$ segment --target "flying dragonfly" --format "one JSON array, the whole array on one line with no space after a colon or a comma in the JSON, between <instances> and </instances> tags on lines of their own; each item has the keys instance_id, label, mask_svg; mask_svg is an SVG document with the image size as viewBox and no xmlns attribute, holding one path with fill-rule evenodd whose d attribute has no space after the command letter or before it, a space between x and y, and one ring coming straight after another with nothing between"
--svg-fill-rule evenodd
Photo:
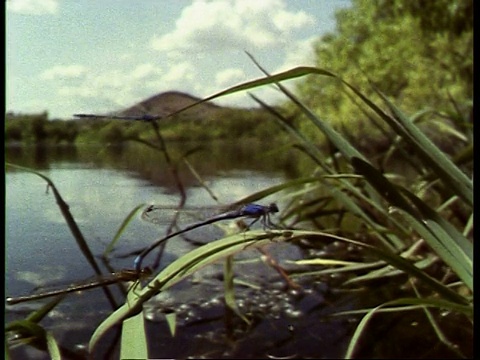
<instances>
[{"instance_id":1,"label":"flying dragonfly","mask_svg":"<svg viewBox=\"0 0 480 360\"><path fill-rule=\"evenodd\" d=\"M274 228L276 226L271 222L270 215L279 211L278 207L274 202L268 205L250 204L244 205L237 209L228 211L191 224L160 239L153 243L142 251L134 260L134 269L139 270L141 269L143 260L149 253L169 239L184 233L189 232L195 229L224 220L243 218L249 218L254 220L247 226L247 229L260 220L264 227ZM154 223L158 223L156 214L158 210L165 210L165 207L157 207L153 205L147 207L142 214L142 219Z\"/></svg>"},{"instance_id":2,"label":"flying dragonfly","mask_svg":"<svg viewBox=\"0 0 480 360\"><path fill-rule=\"evenodd\" d=\"M130 120L139 121L150 122L161 119L163 117L156 115L149 115L147 114L139 116L128 116L112 115L108 115L86 114L75 114L72 116L80 118L86 118L107 119L111 119Z\"/></svg>"}]
</instances>

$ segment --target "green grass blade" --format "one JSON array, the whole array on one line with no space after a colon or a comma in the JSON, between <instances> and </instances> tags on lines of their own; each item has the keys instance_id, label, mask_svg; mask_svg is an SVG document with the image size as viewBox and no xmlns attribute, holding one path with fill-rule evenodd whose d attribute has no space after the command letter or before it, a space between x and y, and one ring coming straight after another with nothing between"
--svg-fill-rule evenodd
<instances>
[{"instance_id":1,"label":"green grass blade","mask_svg":"<svg viewBox=\"0 0 480 360\"><path fill-rule=\"evenodd\" d=\"M467 256L467 260L473 267L473 244L459 231L450 223L443 218L439 214L420 199L409 191L405 189L402 189L423 216L423 218L436 224L451 239L448 243L453 241L452 248L453 252L460 252Z\"/></svg>"},{"instance_id":2,"label":"green grass blade","mask_svg":"<svg viewBox=\"0 0 480 360\"><path fill-rule=\"evenodd\" d=\"M61 359L61 355L59 346L52 334L36 323L29 320L18 320L10 323L6 331L15 331L25 337L31 337L35 338L35 342L34 346L40 350L44 351L48 351L51 359L59 360Z\"/></svg>"},{"instance_id":3,"label":"green grass blade","mask_svg":"<svg viewBox=\"0 0 480 360\"><path fill-rule=\"evenodd\" d=\"M380 269L374 270L369 272L364 275L360 275L346 281L342 285L348 285L361 283L370 281L378 279L387 279L385 278L403 274L404 272L389 265ZM415 262L414 264L418 269L423 270L427 268L437 261L438 261L438 257L431 255L425 258Z\"/></svg>"},{"instance_id":4,"label":"green grass blade","mask_svg":"<svg viewBox=\"0 0 480 360\"><path fill-rule=\"evenodd\" d=\"M283 231L272 231L268 232L260 231L249 231L249 232L234 235L209 243L191 251L175 261L161 272L149 285L142 294L148 298L158 290L163 290L182 280L202 268L226 257L249 248L253 248L271 243L273 237L280 242Z\"/></svg>"},{"instance_id":5,"label":"green grass blade","mask_svg":"<svg viewBox=\"0 0 480 360\"><path fill-rule=\"evenodd\" d=\"M138 296L137 293L139 290L139 281L133 285L131 290L128 295L127 302L116 310L105 319L95 330L90 339L89 344L89 352L92 353L96 345L107 332L113 327L120 323L125 319L131 316L138 314L142 314L142 303L135 301ZM147 336L143 333L137 333L136 336Z\"/></svg>"},{"instance_id":6,"label":"green grass blade","mask_svg":"<svg viewBox=\"0 0 480 360\"><path fill-rule=\"evenodd\" d=\"M319 177L304 177L300 178L284 182L284 183L270 187L247 196L247 197L243 198L235 203L235 205L241 205L250 203L255 202L266 197L277 193L281 191L290 189L297 186L307 184L314 183L319 181Z\"/></svg>"},{"instance_id":7,"label":"green grass blade","mask_svg":"<svg viewBox=\"0 0 480 360\"><path fill-rule=\"evenodd\" d=\"M379 94L395 115L395 119L389 116L356 88L340 78L339 79L356 94L400 136L411 145L415 152L423 161L425 165L432 168L441 178L452 186L454 191L466 201L471 207L473 203L472 195L473 193L473 186L471 180L452 163L412 122L382 94L378 91Z\"/></svg>"},{"instance_id":8,"label":"green grass blade","mask_svg":"<svg viewBox=\"0 0 480 360\"><path fill-rule=\"evenodd\" d=\"M293 279L306 276L318 276L330 274L334 274L348 272L358 272L369 271L377 269L380 267L385 265L385 262L380 260L380 261L347 265L337 268L328 268L319 270L296 272L289 275ZM292 261L291 263L298 265L316 265L316 261L319 260L321 265L328 265L328 260L330 259L313 259L309 260L304 260ZM327 262L326 264L322 264L322 260L326 260ZM339 261L334 259L333 259L333 261Z\"/></svg>"},{"instance_id":9,"label":"green grass blade","mask_svg":"<svg viewBox=\"0 0 480 360\"><path fill-rule=\"evenodd\" d=\"M362 319L358 325L349 343L346 353L344 357L346 359L352 359L356 351L362 335L367 327L368 323L375 314L377 310L381 308L381 306L378 306L367 313Z\"/></svg>"},{"instance_id":10,"label":"green grass blade","mask_svg":"<svg viewBox=\"0 0 480 360\"><path fill-rule=\"evenodd\" d=\"M216 93L201 100L167 115L166 117L171 117L202 103L213 100L216 98L243 91L250 90L255 88L273 84L282 81L289 80L308 75L312 73L334 77L336 76L328 71L311 67L296 67L286 71L270 76L260 78L242 83L224 90Z\"/></svg>"},{"instance_id":11,"label":"green grass blade","mask_svg":"<svg viewBox=\"0 0 480 360\"><path fill-rule=\"evenodd\" d=\"M69 209L68 204L63 199L53 182L46 176L38 172L28 168L9 163L5 165L32 173L40 177L47 182L48 185L52 190L57 203L64 218L82 253L90 264L97 275L102 275L101 270L96 261L94 256L89 247L82 233ZM113 307L117 306L115 300L107 286L102 288L105 294L110 303Z\"/></svg>"},{"instance_id":12,"label":"green grass blade","mask_svg":"<svg viewBox=\"0 0 480 360\"><path fill-rule=\"evenodd\" d=\"M301 144L306 153L319 165L328 173L333 173L329 168L325 166L323 159L324 155L318 147L317 147L302 134L299 130L292 126L284 119L283 115L279 113L276 109L270 106L252 94L249 94L251 98L259 104L265 109L274 115L274 117L282 128L288 132L295 139Z\"/></svg>"},{"instance_id":13,"label":"green grass blade","mask_svg":"<svg viewBox=\"0 0 480 360\"><path fill-rule=\"evenodd\" d=\"M417 278L422 281L435 292L437 292L447 300L465 305L470 303L470 301L449 288L437 280L418 268L408 260L397 254L379 248L371 245L339 236L321 232L310 231L290 230L291 234L290 241L303 238L322 241L329 238L357 245L378 258L403 271L409 275Z\"/></svg>"},{"instance_id":14,"label":"green grass blade","mask_svg":"<svg viewBox=\"0 0 480 360\"><path fill-rule=\"evenodd\" d=\"M94 269L98 270L97 274L101 275L100 270L92 253L89 248L87 243L84 237L70 212L68 204L64 201L51 179L41 173L28 168L9 163L5 165L15 168L29 172L36 175L40 177L47 182L48 186L52 189L54 196L63 216L64 217L71 232L76 240L79 247L86 258Z\"/></svg>"},{"instance_id":15,"label":"green grass blade","mask_svg":"<svg viewBox=\"0 0 480 360\"><path fill-rule=\"evenodd\" d=\"M468 258L462 251L459 251L454 242L443 230L438 224L431 220L419 221L418 217L412 215L399 209L399 213L404 216L406 220L410 223L413 228L431 247L452 269L462 280L469 289L473 291L473 267Z\"/></svg>"},{"instance_id":16,"label":"green grass blade","mask_svg":"<svg viewBox=\"0 0 480 360\"><path fill-rule=\"evenodd\" d=\"M473 317L473 307L461 305L440 299L410 298L402 298L384 303L370 310L362 310L367 312L358 325L350 342L345 357L348 359L353 358L361 337L366 330L368 324L375 314L382 312L383 308L387 307L403 305L417 305L421 307L431 307L442 308L463 313L469 317ZM352 312L341 312L334 315L350 315ZM410 310L417 309L417 307L409 307L405 310ZM400 308L394 310L398 311L403 310Z\"/></svg>"},{"instance_id":17,"label":"green grass blade","mask_svg":"<svg viewBox=\"0 0 480 360\"><path fill-rule=\"evenodd\" d=\"M24 335L32 336L40 340L45 340L45 329L41 326L34 322L27 320L17 320L8 323L4 331L15 331Z\"/></svg>"},{"instance_id":18,"label":"green grass blade","mask_svg":"<svg viewBox=\"0 0 480 360\"><path fill-rule=\"evenodd\" d=\"M191 163L190 163L186 157L184 157L183 160L184 163L187 167L191 173L196 179L202 188L204 188L210 196L214 201L218 202L218 198L213 191L202 178Z\"/></svg>"},{"instance_id":19,"label":"green grass blade","mask_svg":"<svg viewBox=\"0 0 480 360\"><path fill-rule=\"evenodd\" d=\"M62 358L59 346L55 339L51 333L47 331L45 334L45 338L47 346L48 352L52 360L61 360Z\"/></svg>"},{"instance_id":20,"label":"green grass blade","mask_svg":"<svg viewBox=\"0 0 480 360\"><path fill-rule=\"evenodd\" d=\"M174 312L170 312L165 314L165 318L168 325L171 336L174 337L176 333L177 323L177 314Z\"/></svg>"},{"instance_id":21,"label":"green grass blade","mask_svg":"<svg viewBox=\"0 0 480 360\"><path fill-rule=\"evenodd\" d=\"M147 339L145 335L145 321L142 311L139 314L127 319L123 322L120 355L120 359L136 359L140 358L144 359L148 359L148 348Z\"/></svg>"},{"instance_id":22,"label":"green grass blade","mask_svg":"<svg viewBox=\"0 0 480 360\"><path fill-rule=\"evenodd\" d=\"M297 106L301 109L304 114L311 120L314 125L318 127L342 154L348 159L354 157L363 158L363 155L355 148L338 132L326 122L321 120L291 92L287 88L280 84L280 81L286 80L276 75L271 75L261 67L261 65L249 54L248 54L251 59L261 71L265 73L267 79L270 78L271 83L273 83ZM289 71L301 73L303 77L308 73L314 73L318 75L326 75L332 77L338 77L331 72L320 69L304 67L306 68L296 68Z\"/></svg>"},{"instance_id":23,"label":"green grass blade","mask_svg":"<svg viewBox=\"0 0 480 360\"><path fill-rule=\"evenodd\" d=\"M409 137L415 140L417 146L414 150L417 154L422 154L426 165L432 168L438 175L442 181L449 185L449 188L457 194L471 206L473 206L473 183L442 151L435 146L431 140L420 131L410 119L406 116L380 92L378 92L387 105L393 113L398 121L406 131Z\"/></svg>"},{"instance_id":24,"label":"green grass blade","mask_svg":"<svg viewBox=\"0 0 480 360\"><path fill-rule=\"evenodd\" d=\"M172 263L163 270L151 281L141 291L138 286L134 286L130 292L126 303L119 308L99 325L90 339L89 346L90 351L92 350L109 329L121 322L125 319L142 311L142 304L161 291L165 290L189 276L200 269L208 265L241 251L270 243L274 237L277 241L283 240L283 231L274 231L266 233L263 231L250 231L247 233L237 234L212 242L195 249L184 255Z\"/></svg>"},{"instance_id":25,"label":"green grass blade","mask_svg":"<svg viewBox=\"0 0 480 360\"><path fill-rule=\"evenodd\" d=\"M352 163L358 172L362 174L383 197L393 206L399 209L400 213L404 216L414 229L419 233L444 261L455 271L470 289L473 289L473 249L468 241L462 234L446 223L435 211L431 209L419 199L405 189L403 191L416 206L415 208L405 199L397 188L392 184L376 169L369 164L359 159L353 158Z\"/></svg>"},{"instance_id":26,"label":"green grass blade","mask_svg":"<svg viewBox=\"0 0 480 360\"><path fill-rule=\"evenodd\" d=\"M400 208L412 214L416 214L416 210L410 205L397 189L397 187L393 184L378 170L362 159L354 157L352 159L352 163L357 173L361 174L384 199L388 201L390 205Z\"/></svg>"},{"instance_id":27,"label":"green grass blade","mask_svg":"<svg viewBox=\"0 0 480 360\"><path fill-rule=\"evenodd\" d=\"M463 235L466 237L469 233L473 231L474 222L474 218L473 214L474 213L470 214L469 218L465 227L463 231Z\"/></svg>"},{"instance_id":28,"label":"green grass blade","mask_svg":"<svg viewBox=\"0 0 480 360\"><path fill-rule=\"evenodd\" d=\"M236 314L244 321L248 324L251 322L242 314L237 305L235 299L235 290L233 265L234 261L233 260L233 256L229 256L225 258L224 269L224 284L225 292L224 296L226 305Z\"/></svg>"},{"instance_id":29,"label":"green grass blade","mask_svg":"<svg viewBox=\"0 0 480 360\"><path fill-rule=\"evenodd\" d=\"M43 319L64 299L67 294L63 294L61 295L56 297L41 307L40 309L36 310L27 316L26 320L38 323Z\"/></svg>"},{"instance_id":30,"label":"green grass blade","mask_svg":"<svg viewBox=\"0 0 480 360\"><path fill-rule=\"evenodd\" d=\"M130 212L124 220L111 241L106 248L103 254L104 257L108 257L108 256L111 252L121 236L128 225L132 220L139 210L143 208L146 204L143 203L138 205L133 209Z\"/></svg>"},{"instance_id":31,"label":"green grass blade","mask_svg":"<svg viewBox=\"0 0 480 360\"><path fill-rule=\"evenodd\" d=\"M376 232L380 241L384 244L385 248L389 249L393 251L397 250L403 247L403 243L399 241L394 241L396 240L394 236L389 237L385 235L383 231L379 231L379 225L364 211L362 207L358 206L356 202L352 198L352 197L346 194L335 187L326 186L326 189L351 212L363 220L372 230Z\"/></svg>"}]
</instances>

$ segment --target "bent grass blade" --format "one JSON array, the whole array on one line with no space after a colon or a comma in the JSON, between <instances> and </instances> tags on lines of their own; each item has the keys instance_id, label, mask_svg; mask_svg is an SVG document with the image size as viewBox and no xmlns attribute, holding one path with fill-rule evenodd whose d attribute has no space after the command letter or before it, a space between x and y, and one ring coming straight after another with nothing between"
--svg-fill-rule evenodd
<instances>
[{"instance_id":1,"label":"bent grass blade","mask_svg":"<svg viewBox=\"0 0 480 360\"><path fill-rule=\"evenodd\" d=\"M83 255L92 267L92 268L98 276L102 276L101 270L81 231L72 214L70 211L69 206L64 200L60 193L51 179L41 173L25 167L6 162L6 165L24 171L34 174L38 176L47 182L49 188L51 188L54 195L55 199L64 218ZM114 309L117 305L114 298L108 288L104 287L103 290L108 300Z\"/></svg>"},{"instance_id":2,"label":"bent grass blade","mask_svg":"<svg viewBox=\"0 0 480 360\"><path fill-rule=\"evenodd\" d=\"M212 242L208 243L189 252L172 263L163 270L141 290L137 286L135 291L131 291L128 301L101 323L92 336L89 345L90 351L93 350L97 343L108 330L126 319L142 311L142 304L154 296L191 275L198 270L219 260L244 250L261 246L271 243L273 238L276 241L284 241L288 239L282 236L283 231L275 231L267 232L259 230L241 234L237 234ZM137 336L146 336L145 334L139 335Z\"/></svg>"},{"instance_id":3,"label":"bent grass blade","mask_svg":"<svg viewBox=\"0 0 480 360\"><path fill-rule=\"evenodd\" d=\"M133 209L130 212L127 216L123 221L112 240L108 245L105 250L103 254L104 257L107 257L113 249L115 245L118 241L121 236L128 225L132 220L139 210L143 208L146 204L143 203L138 205Z\"/></svg>"},{"instance_id":4,"label":"bent grass blade","mask_svg":"<svg viewBox=\"0 0 480 360\"><path fill-rule=\"evenodd\" d=\"M311 231L289 230L288 237L283 237L284 231L273 231L266 233L262 231L252 231L246 234L238 234L206 244L192 251L173 262L162 271L140 291L135 291L129 301L118 309L103 322L96 330L92 336L89 345L91 351L97 343L108 330L122 321L142 311L142 304L157 294L189 276L200 269L219 260L248 248L259 247L271 243L274 238L275 242L282 241L292 241L306 239L323 241L327 238L348 242L360 246L380 259L407 273L411 276L418 278L435 291L444 297L450 303L461 305L468 305L470 301L423 272L407 260L396 254L374 247L374 246L327 233Z\"/></svg>"}]
</instances>

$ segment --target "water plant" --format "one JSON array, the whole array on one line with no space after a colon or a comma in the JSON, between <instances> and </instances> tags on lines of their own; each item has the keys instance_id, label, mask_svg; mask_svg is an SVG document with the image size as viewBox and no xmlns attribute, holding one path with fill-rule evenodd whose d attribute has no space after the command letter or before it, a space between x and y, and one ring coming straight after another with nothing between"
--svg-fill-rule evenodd
<instances>
[{"instance_id":1,"label":"water plant","mask_svg":"<svg viewBox=\"0 0 480 360\"><path fill-rule=\"evenodd\" d=\"M233 93L272 85L276 86L303 116L308 125L297 126L278 110L251 93L252 98L275 118L279 126L291 140L282 150L287 152L293 147L303 154L307 165L301 177L251 195L238 203L249 203L272 195L284 204L279 218L284 229L269 231L251 231L245 234L233 234L200 247L180 257L142 286L140 282L131 288L125 302L100 324L92 336L89 346L91 351L112 327L122 323L121 357L148 357L148 335L142 310L143 304L154 296L165 291L203 268L221 260L225 260L225 304L245 321L250 321L236 305L232 256L247 249L273 243L290 242L306 248L316 248L333 242L346 244L361 253L354 263L344 255L328 258L316 255L296 262L300 270L283 273L289 281L335 274L344 275L341 287L368 290L371 283L398 281L403 290L400 295L392 294L385 300L371 307L339 312L331 316L361 316L345 354L346 358L355 357L362 349L362 338L367 336L374 318L420 309L442 343L460 358L465 355L443 332L438 317L456 314L464 318L468 327L473 324L473 185L469 165L474 151L465 143L463 156L456 161L439 149L415 124L420 115L407 116L372 84L377 98L368 97L354 85L331 71L314 67L299 67L271 75L257 64L266 76L227 89L204 99L200 103ZM389 134L392 140L389 150L374 159L358 149L342 134L306 105L281 82L305 76L316 76L337 80L359 105L360 111L366 113ZM177 164L170 158L158 124L152 120L151 124L157 134L156 143L143 139L133 139L163 153L175 175ZM301 131L309 126L309 132L318 131L327 139L332 151L326 154L318 145ZM407 171L388 170L388 157L401 156L409 163ZM50 349L58 349L48 332L34 330L30 322L28 328L43 339ZM176 327L175 315L166 317L173 335ZM179 178L180 208L185 202L185 194ZM6 327L12 331L19 328L17 324ZM195 105L194 104L168 116L173 116ZM66 218L69 227L74 219ZM44 178L54 190L55 185ZM59 351L51 350L52 355Z\"/></svg>"},{"instance_id":2,"label":"water plant","mask_svg":"<svg viewBox=\"0 0 480 360\"><path fill-rule=\"evenodd\" d=\"M358 246L365 254L363 266L341 263L340 259L310 258L309 264L330 268L291 274L294 278L319 275L326 272L363 274L346 280L345 285L361 284L380 279L387 279L401 273L406 275L405 284L410 284L411 296L391 299L372 308L345 312L341 315L365 312L345 356L353 357L372 317L386 309L390 312L422 309L442 342L458 355L463 354L446 339L430 309L440 309L461 314L471 321L473 314L473 247L471 238L473 223L473 185L471 179L416 126L414 120L406 115L381 93L376 91L386 111L351 84L328 70L310 67L299 67L235 86L202 100L206 101L228 94L274 84L295 104L317 130L322 132L336 150L334 157L327 157L296 128L283 118L279 112L252 95L259 104L277 116L279 125L292 136L295 143L312 161L311 173L307 177L295 180L251 196L257 198L273 194L290 203L282 214L282 222L290 232L253 233L247 237L231 236L212 243L182 257L159 274L139 293L102 323L93 336L90 346L94 346L108 328L138 312L145 301L191 274L199 268L240 251L247 243L259 246L273 237L278 241L306 241L312 243L335 240ZM397 139L385 156L391 156L392 151L409 152L414 171L407 175L381 171L336 130L307 107L280 82L307 75L313 75L334 78L341 82L382 122L394 133ZM138 326L135 333L147 344L147 335ZM443 264L439 271L432 274L429 270L431 265L439 262ZM379 261L373 269L365 272L370 263L370 256ZM136 340L129 339L127 348ZM142 321L137 318L136 327Z\"/></svg>"}]
</instances>

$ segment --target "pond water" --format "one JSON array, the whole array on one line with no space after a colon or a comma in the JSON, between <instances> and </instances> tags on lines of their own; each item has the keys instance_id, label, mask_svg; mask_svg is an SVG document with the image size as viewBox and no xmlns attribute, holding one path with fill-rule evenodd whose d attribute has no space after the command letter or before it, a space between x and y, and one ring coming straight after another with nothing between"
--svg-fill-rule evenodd
<instances>
[{"instance_id":1,"label":"pond water","mask_svg":"<svg viewBox=\"0 0 480 360\"><path fill-rule=\"evenodd\" d=\"M289 289L280 274L265 263L265 255L254 249L246 249L236 258L235 275L243 282L235 288L237 305L241 312L249 315L249 323L230 313L223 298L223 262L207 267L146 303L144 309L149 337L150 358L338 358L343 356L359 317L329 317L334 312L370 306L385 291L384 287L372 290L365 297L354 291L337 291L334 286L341 280L335 278L300 281L301 289ZM86 146L82 147L26 148L6 148L6 161L33 169L50 178L58 189L95 256L101 255L127 216L136 206L153 204L176 206L180 199L180 191L167 163L161 154L136 147L116 147ZM35 174L8 167L6 174L6 295L11 296L26 295L41 286L68 284L94 276L94 272L81 253L46 182ZM169 144L170 154L185 188L187 206L200 207L216 204L212 192L224 204L235 202L251 194L281 183L293 176L291 163L295 161L288 152L265 152L262 144L200 144L178 144ZM68 295L40 324L51 332L59 343L69 351L65 358L87 358L85 347L96 327L113 311L101 288ZM165 224L157 225L143 221L137 214L126 228L109 257L108 266L97 259L105 273L132 267L135 253L165 234L170 219L168 211ZM416 346L412 343L405 349L397 348L399 336L405 343L405 335L432 333L413 325L423 313L410 312L385 323L379 318L369 336L369 351L359 354L367 357L404 356ZM266 254L288 269L288 261L306 258L312 251L284 243L272 244L265 247ZM161 259L160 269L198 245L180 237L169 240ZM6 307L6 322L22 319L49 300L39 300ZM118 332L112 331L97 348L94 358L118 359ZM47 354L28 346L11 348L11 359L48 359ZM443 348L433 339L434 347L414 351L419 357L439 356ZM164 315L173 311L177 314L177 332L173 338L170 332ZM118 288L110 287L119 305L125 300ZM330 248L322 248L323 253L346 252L333 243ZM204 236L210 239L220 236L209 226ZM266 198L261 201L266 204L280 199ZM146 265L152 261L153 254L146 259ZM189 169L194 166L196 175Z\"/></svg>"},{"instance_id":2,"label":"pond water","mask_svg":"<svg viewBox=\"0 0 480 360\"><path fill-rule=\"evenodd\" d=\"M129 213L137 206L150 204L175 206L181 198L177 186L160 154L143 152L138 148L107 148L95 147L65 148L7 148L7 162L31 168L48 177L56 186L95 256L101 255ZM52 192L43 178L32 173L8 167L5 180L6 190L6 295L13 296L29 294L35 289L66 285L96 275L76 244ZM181 325L178 336L174 338L163 328L161 337L152 339L152 355L158 357L198 356L210 353L214 356L231 353L221 314L225 314L225 306L222 302L223 286L221 264L197 275L207 278L210 285L203 286L182 283L169 293L145 306L145 314L151 325L153 334L166 325L159 307L177 308ZM187 207L215 205L212 193L225 205L269 187L280 184L288 178L286 159L276 156L263 162L254 146L240 150L225 145L210 147L200 156L190 158L190 164L208 187L208 192L188 169L180 167L179 173L186 190ZM61 344L80 353L96 327L112 310L101 289L94 289L68 296L41 324L50 330ZM132 267L134 256L128 254L141 249L165 234L167 223L164 227L145 222L137 214L126 228L107 263L114 271ZM251 306L241 301L256 295L256 304L283 300L285 309L295 313L287 295L280 289L267 289L267 283L275 279L277 287L282 287L282 281L258 260L256 264L238 266L248 279L266 287L262 292L244 289L239 305L245 307ZM161 268L196 246L181 239L173 239L168 244L160 266ZM48 300L38 300L7 307L6 320L10 321L22 318ZM45 353L21 346L12 353L19 357L47 358ZM292 246L278 246L270 251L282 257L301 258L299 251L292 252ZM271 342L290 335L289 325L284 318L278 334L272 336ZM191 353L179 352L178 341L184 341L186 336L191 343ZM195 145L175 144L171 153L178 154ZM115 358L117 352L107 347L98 350ZM324 298L312 296L312 303L322 302ZM265 348L251 350L268 352L270 339ZM121 294L114 288L114 294L121 303ZM204 321L201 326L196 324L201 317ZM109 272L105 265L101 267L104 272ZM265 203L276 200L266 198ZM259 259L259 253L251 257Z\"/></svg>"},{"instance_id":3,"label":"pond water","mask_svg":"<svg viewBox=\"0 0 480 360\"><path fill-rule=\"evenodd\" d=\"M7 288L15 293L27 290L29 277L40 280L47 274L55 280L71 276L88 277L92 270L78 253L78 249L52 192L47 188L45 180L34 174L9 168L6 174L6 227L7 249ZM44 149L48 161L32 168L51 179L66 202L75 220L94 253L99 256L111 240L127 215L140 204L177 205L180 197L168 179L164 186L158 184L159 179L145 178L141 172L149 169L131 170L125 168L125 164L119 163L119 168L106 168L95 164L94 160L86 161L78 154L69 158L60 152L62 158L57 157L58 149L51 151ZM210 190L225 204L236 201L250 194L282 182L286 176L280 172L238 169L224 170L218 169L213 173L203 174ZM138 215L129 225L118 244L116 252L121 253L144 247L167 230L142 221ZM197 184L186 186L187 206L210 206L216 204L208 192ZM113 268L131 267L133 258L121 260L116 258ZM7 154L7 161L24 166L22 162L12 161Z\"/></svg>"}]
</instances>

